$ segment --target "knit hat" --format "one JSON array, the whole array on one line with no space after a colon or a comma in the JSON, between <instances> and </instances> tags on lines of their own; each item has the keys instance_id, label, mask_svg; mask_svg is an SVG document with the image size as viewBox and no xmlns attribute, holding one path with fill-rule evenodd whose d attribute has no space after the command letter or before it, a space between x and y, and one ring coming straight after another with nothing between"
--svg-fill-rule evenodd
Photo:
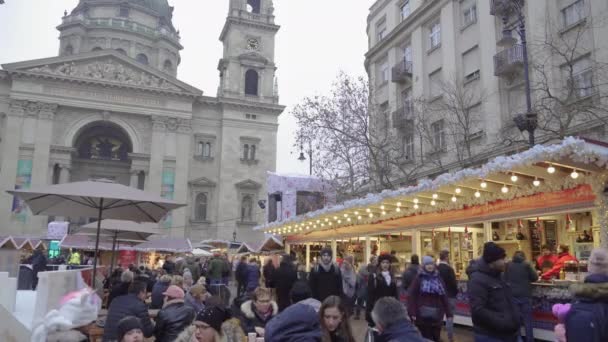
<instances>
[{"instance_id":1,"label":"knit hat","mask_svg":"<svg viewBox=\"0 0 608 342\"><path fill-rule=\"evenodd\" d=\"M122 341L123 337L129 332L136 329L143 330L141 322L139 318L132 316L127 316L119 321L117 327L117 329L118 341Z\"/></svg>"},{"instance_id":2,"label":"knit hat","mask_svg":"<svg viewBox=\"0 0 608 342\"><path fill-rule=\"evenodd\" d=\"M591 253L591 255L588 261L588 269L590 274L600 274L608 276L608 251L603 248L595 248Z\"/></svg>"},{"instance_id":3,"label":"knit hat","mask_svg":"<svg viewBox=\"0 0 608 342\"><path fill-rule=\"evenodd\" d=\"M331 248L324 247L326 248L321 249L320 254L322 256L326 254L330 255L328 256L333 256L333 253Z\"/></svg>"},{"instance_id":4,"label":"knit hat","mask_svg":"<svg viewBox=\"0 0 608 342\"><path fill-rule=\"evenodd\" d=\"M428 255L423 257L422 262L423 266L429 265L430 264L434 264L434 260L432 256L428 256Z\"/></svg>"},{"instance_id":5,"label":"knit hat","mask_svg":"<svg viewBox=\"0 0 608 342\"><path fill-rule=\"evenodd\" d=\"M484 261L488 264L498 260L503 259L506 257L506 253L504 249L493 242L486 242L484 245L483 254L482 256Z\"/></svg>"},{"instance_id":6,"label":"knit hat","mask_svg":"<svg viewBox=\"0 0 608 342\"><path fill-rule=\"evenodd\" d=\"M168 287L166 291L162 293L165 297L166 296L176 299L183 299L185 295L183 289L182 289L176 285L172 285Z\"/></svg>"},{"instance_id":7,"label":"knit hat","mask_svg":"<svg viewBox=\"0 0 608 342\"><path fill-rule=\"evenodd\" d=\"M222 323L226 320L230 318L229 314L221 308L216 306L210 306L200 311L197 315L195 321L203 322L207 324L219 333L221 332Z\"/></svg>"}]
</instances>

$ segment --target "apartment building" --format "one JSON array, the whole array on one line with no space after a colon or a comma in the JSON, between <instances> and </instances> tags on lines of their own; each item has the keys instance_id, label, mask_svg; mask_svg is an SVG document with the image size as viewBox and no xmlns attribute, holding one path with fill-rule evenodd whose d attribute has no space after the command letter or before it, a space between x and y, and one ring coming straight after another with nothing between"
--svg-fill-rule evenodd
<instances>
[{"instance_id":1,"label":"apartment building","mask_svg":"<svg viewBox=\"0 0 608 342\"><path fill-rule=\"evenodd\" d=\"M514 120L518 115L530 112L537 114L537 144L568 135L579 135L602 140L606 138L604 123L608 115L606 110L604 65L608 63L608 1L597 0L378 0L371 7L367 22L368 48L365 64L369 76L371 122L382 129L399 148L401 154L395 160L412 173L405 182L459 168L481 163L492 157L525 148L528 134L520 132ZM526 98L525 55L529 56L530 100L532 110L528 110ZM520 32L526 39L526 54ZM392 177L403 177L403 173L396 172ZM521 127L530 122L523 120Z\"/></svg>"}]
</instances>

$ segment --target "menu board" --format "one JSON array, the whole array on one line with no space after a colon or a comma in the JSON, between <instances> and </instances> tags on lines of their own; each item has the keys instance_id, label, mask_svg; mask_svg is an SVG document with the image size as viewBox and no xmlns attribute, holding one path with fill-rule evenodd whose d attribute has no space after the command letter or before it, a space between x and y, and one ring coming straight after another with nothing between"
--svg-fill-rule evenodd
<instances>
[{"instance_id":1,"label":"menu board","mask_svg":"<svg viewBox=\"0 0 608 342\"><path fill-rule=\"evenodd\" d=\"M541 236L539 229L536 228L536 222L531 220L528 223L529 232L530 240L532 255L532 260L536 260L537 257L540 256L541 252L542 241Z\"/></svg>"},{"instance_id":2,"label":"menu board","mask_svg":"<svg viewBox=\"0 0 608 342\"><path fill-rule=\"evenodd\" d=\"M558 244L557 222L555 221L543 221L543 225L545 236L545 243L550 246L551 249L555 251Z\"/></svg>"}]
</instances>

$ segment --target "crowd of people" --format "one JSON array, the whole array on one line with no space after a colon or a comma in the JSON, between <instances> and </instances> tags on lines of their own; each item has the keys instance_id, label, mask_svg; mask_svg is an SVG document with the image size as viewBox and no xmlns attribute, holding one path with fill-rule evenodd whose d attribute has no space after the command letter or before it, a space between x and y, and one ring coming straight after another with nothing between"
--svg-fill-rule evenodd
<instances>
[{"instance_id":1,"label":"crowd of people","mask_svg":"<svg viewBox=\"0 0 608 342\"><path fill-rule=\"evenodd\" d=\"M205 262L191 258L175 261L172 257L166 260L161 270L152 271L144 267L131 266L128 270L115 270L105 282L110 294L107 301L108 313L105 323L103 341L135 342L154 336L156 341L208 342L243 341L250 337L272 341L355 342L351 321L364 319L368 326L368 341L440 341L442 329L446 330L448 341L454 341L454 314L459 285L447 251L440 252L437 261L432 255L413 255L403 274L396 275L395 256L387 253L371 257L368 263L357 266L352 256L346 256L338 263L330 248L321 249L317 264L312 266L308 274L299 271L300 266L292 256L284 255L276 268L271 260L261 267L257 259L241 258L232 265L225 255L217 255ZM519 250L508 261L505 250L493 242L486 242L481 256L469 265L467 285L475 342L520 341L523 327L525 341L533 341L532 318L532 284L554 268L558 259L566 259L564 247L556 259L547 251L531 264ZM559 341L608 341L608 250L594 249L589 260L589 275L584 282L572 287L572 303L553 308L560 322L555 329ZM233 277L236 282L236 293L227 295L221 291ZM159 309L154 319L150 318L149 309Z\"/></svg>"}]
</instances>

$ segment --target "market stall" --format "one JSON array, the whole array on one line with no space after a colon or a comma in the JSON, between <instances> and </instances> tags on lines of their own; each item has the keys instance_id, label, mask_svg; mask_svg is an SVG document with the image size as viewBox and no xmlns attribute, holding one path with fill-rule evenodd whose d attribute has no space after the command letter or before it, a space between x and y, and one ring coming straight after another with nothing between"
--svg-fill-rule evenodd
<instances>
[{"instance_id":1,"label":"market stall","mask_svg":"<svg viewBox=\"0 0 608 342\"><path fill-rule=\"evenodd\" d=\"M466 294L466 275L464 271L469 261L480 256L483 243L493 241L502 245L510 256L517 250L523 250L530 260L541 254L541 246L545 245L554 250L560 245L565 245L580 258L580 263L565 269L561 276L572 281L582 281L586 267L585 262L593 245L608 244L607 202L604 193L607 178L608 144L568 138L558 144L534 147L521 153L496 158L481 167L443 174L434 179L420 180L417 185L383 192L278 222L271 223L255 228L285 238L287 251L293 246L305 248L306 259L310 260L311 246L318 244L330 245L336 255L351 254L350 250L363 249L357 261L367 260L372 253L391 252L403 262L413 253L438 255L439 251L446 249L451 252L452 263L462 281L457 308L456 323L470 324ZM550 305L555 301L568 301L568 294L562 279L535 285L534 294L535 337L551 340L554 321L550 312Z\"/></svg>"},{"instance_id":2,"label":"market stall","mask_svg":"<svg viewBox=\"0 0 608 342\"><path fill-rule=\"evenodd\" d=\"M138 260L137 264L146 266L152 268L161 268L167 256L183 253L191 253L193 250L192 245L189 239L160 237L156 237L133 247L133 250L139 252L137 256Z\"/></svg>"}]
</instances>

